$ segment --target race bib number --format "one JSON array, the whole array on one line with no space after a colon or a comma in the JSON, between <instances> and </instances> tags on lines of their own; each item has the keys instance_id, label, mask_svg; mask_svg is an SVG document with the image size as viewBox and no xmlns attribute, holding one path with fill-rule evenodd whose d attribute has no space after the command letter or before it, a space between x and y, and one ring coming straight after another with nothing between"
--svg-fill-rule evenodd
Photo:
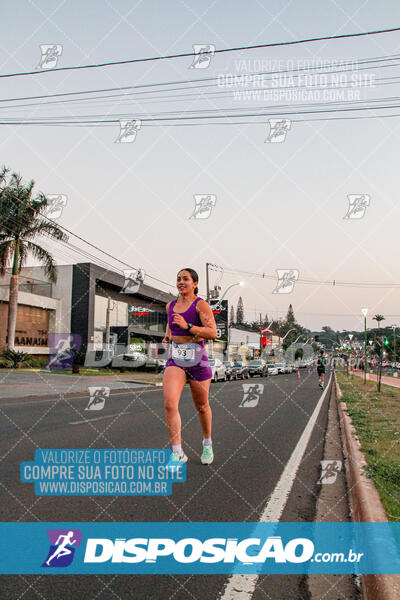
<instances>
[{"instance_id":1,"label":"race bib number","mask_svg":"<svg viewBox=\"0 0 400 600\"><path fill-rule=\"evenodd\" d=\"M181 360L179 361L192 362L195 360L195 347L196 347L194 343L181 343L181 344L173 342L172 345L172 358Z\"/></svg>"}]
</instances>

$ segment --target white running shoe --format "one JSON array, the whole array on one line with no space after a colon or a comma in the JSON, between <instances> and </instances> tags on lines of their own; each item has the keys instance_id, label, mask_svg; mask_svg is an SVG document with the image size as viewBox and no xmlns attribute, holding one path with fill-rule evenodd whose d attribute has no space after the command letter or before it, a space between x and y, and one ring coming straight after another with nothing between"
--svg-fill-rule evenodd
<instances>
[{"instance_id":1,"label":"white running shoe","mask_svg":"<svg viewBox=\"0 0 400 600\"><path fill-rule=\"evenodd\" d=\"M170 470L174 470L175 469L180 465L187 462L188 458L186 454L182 451L182 453L176 452L172 452L170 459L166 465L165 469L166 468Z\"/></svg>"}]
</instances>

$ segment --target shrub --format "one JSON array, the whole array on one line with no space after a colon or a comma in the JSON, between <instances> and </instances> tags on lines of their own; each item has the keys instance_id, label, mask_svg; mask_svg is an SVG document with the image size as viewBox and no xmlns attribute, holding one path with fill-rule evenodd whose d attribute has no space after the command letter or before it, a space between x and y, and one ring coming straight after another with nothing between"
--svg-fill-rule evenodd
<instances>
[{"instance_id":1,"label":"shrub","mask_svg":"<svg viewBox=\"0 0 400 600\"><path fill-rule=\"evenodd\" d=\"M18 368L22 363L25 366L30 366L31 355L27 353L23 352L16 351L11 349L3 350L2 357L11 368Z\"/></svg>"}]
</instances>

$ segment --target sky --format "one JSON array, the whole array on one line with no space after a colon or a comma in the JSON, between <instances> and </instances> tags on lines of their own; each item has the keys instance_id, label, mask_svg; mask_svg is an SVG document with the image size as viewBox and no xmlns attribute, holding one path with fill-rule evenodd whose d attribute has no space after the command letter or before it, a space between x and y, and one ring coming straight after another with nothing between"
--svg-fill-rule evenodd
<instances>
[{"instance_id":1,"label":"sky","mask_svg":"<svg viewBox=\"0 0 400 600\"><path fill-rule=\"evenodd\" d=\"M117 121L103 126L0 124L0 163L36 182L37 192L65 195L66 204L57 220L63 226L133 267L145 269L148 285L158 285L154 278L167 282L161 289L173 290L178 270L188 266L198 271L200 295L205 296L205 263L219 265L210 275L211 286L221 285L221 294L233 284L243 281L244 285L231 287L226 296L235 307L241 294L248 321L266 314L275 319L285 315L290 302L301 325L316 330L327 324L336 329L363 329L362 307L369 308L368 327L376 323L370 319L376 312L386 315L386 324L400 324L399 289L375 285L398 283L398 150L400 121L395 107L399 92L395 62L376 61L400 53L400 31L374 36L316 42L300 45L215 54L206 68L190 68L192 57L71 71L45 71L40 74L0 79L0 99L4 99L170 82L169 86L137 88L134 95L68 102L16 101L0 102L0 121L57 120L89 115ZM14 2L3 2L0 47L0 74L35 71L41 57L40 45L55 44L63 47L56 66L61 67L192 52L194 45L211 45L219 49L391 28L400 24L400 5L393 1L295 1L185 2L22 2L17 20ZM249 113L266 112L272 116L176 121L145 121L163 112L170 116L241 114L247 108ZM395 108L282 117L282 112L343 108L354 99L361 102L356 106L391 105ZM61 264L88 260L73 248L45 242ZM141 120L134 141L117 143L122 118ZM335 69L326 64L352 63L345 73L343 89L331 87ZM208 218L193 218L196 196L211 198ZM282 141L267 141L274 126L267 119L286 119ZM233 86L232 78L259 72L267 73L262 81ZM294 271L294 285L278 291L278 271ZM71 237L70 242L108 263L110 268L125 268ZM357 218L347 218L350 201L361 197L365 203ZM359 63L369 58L376 60L365 68ZM335 116L353 118L328 121Z\"/></svg>"}]
</instances>

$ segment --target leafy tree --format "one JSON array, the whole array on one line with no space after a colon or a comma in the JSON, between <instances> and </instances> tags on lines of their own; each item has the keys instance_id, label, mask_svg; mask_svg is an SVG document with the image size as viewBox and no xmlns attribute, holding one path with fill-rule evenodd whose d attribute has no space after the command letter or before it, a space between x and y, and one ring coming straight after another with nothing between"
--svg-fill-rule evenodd
<instances>
[{"instance_id":1,"label":"leafy tree","mask_svg":"<svg viewBox=\"0 0 400 600\"><path fill-rule=\"evenodd\" d=\"M384 320L385 320L385 318L384 316L380 314L376 314L375 316L374 314L373 320L376 320L378 324L378 329L380 326L380 322Z\"/></svg>"},{"instance_id":2,"label":"leafy tree","mask_svg":"<svg viewBox=\"0 0 400 600\"><path fill-rule=\"evenodd\" d=\"M29 255L31 255L43 265L45 273L50 282L55 282L57 278L57 269L52 255L45 249L32 240L41 235L60 241L67 241L67 237L57 225L45 219L42 214L50 202L41 192L34 199L33 195L34 181L24 184L20 175L14 173L8 178L9 169L3 167L0 173L0 213L2 217L0 224L0 275L4 276L9 263L12 268L8 309L7 340L7 348L14 350L18 297L19 274Z\"/></svg>"},{"instance_id":3,"label":"leafy tree","mask_svg":"<svg viewBox=\"0 0 400 600\"><path fill-rule=\"evenodd\" d=\"M236 323L239 324L243 324L244 322L244 314L243 301L241 295L238 300L236 315Z\"/></svg>"},{"instance_id":4,"label":"leafy tree","mask_svg":"<svg viewBox=\"0 0 400 600\"><path fill-rule=\"evenodd\" d=\"M291 303L288 308L287 314L286 317L285 322L287 329L287 331L292 328L296 328L297 324L294 314L294 313L292 305Z\"/></svg>"},{"instance_id":5,"label":"leafy tree","mask_svg":"<svg viewBox=\"0 0 400 600\"><path fill-rule=\"evenodd\" d=\"M322 327L322 331L326 331L325 332L332 335L336 337L336 333L335 332L330 326L327 325Z\"/></svg>"}]
</instances>

